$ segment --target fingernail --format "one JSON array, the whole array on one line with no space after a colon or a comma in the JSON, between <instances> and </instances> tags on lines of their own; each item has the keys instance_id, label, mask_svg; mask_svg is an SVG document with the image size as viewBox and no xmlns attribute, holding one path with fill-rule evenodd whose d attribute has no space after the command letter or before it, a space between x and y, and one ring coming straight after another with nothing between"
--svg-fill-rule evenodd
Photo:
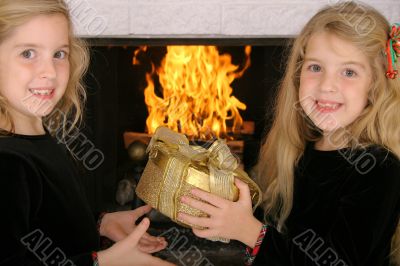
<instances>
[{"instance_id":1,"label":"fingernail","mask_svg":"<svg viewBox=\"0 0 400 266\"><path fill-rule=\"evenodd\" d=\"M142 226L147 226L148 222L149 223L148 219L144 218L143 218L141 222L138 224L144 225Z\"/></svg>"}]
</instances>

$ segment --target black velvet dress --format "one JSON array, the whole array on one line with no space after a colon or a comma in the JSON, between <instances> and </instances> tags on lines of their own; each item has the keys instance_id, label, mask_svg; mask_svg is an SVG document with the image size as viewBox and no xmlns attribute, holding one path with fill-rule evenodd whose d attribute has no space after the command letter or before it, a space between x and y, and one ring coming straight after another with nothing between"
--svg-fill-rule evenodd
<instances>
[{"instance_id":1,"label":"black velvet dress","mask_svg":"<svg viewBox=\"0 0 400 266\"><path fill-rule=\"evenodd\" d=\"M93 264L90 252L99 250L99 235L96 228L95 219L88 205L73 162L68 156L66 149L48 134L36 136L29 136L19 135L0 137L0 208L1 212L0 225L1 234L0 265L11 265L15 266L24 265L83 265L88 266Z\"/></svg>"},{"instance_id":2,"label":"black velvet dress","mask_svg":"<svg viewBox=\"0 0 400 266\"><path fill-rule=\"evenodd\" d=\"M389 258L391 239L399 221L400 199L400 162L393 154L377 147L357 150L351 154L349 149L343 149L335 151L320 151L313 149L314 145L310 143L307 147L295 171L293 206L291 213L286 222L286 231L280 233L274 227L270 227L263 241L253 265L271 265L284 266L288 265L305 266L317 265L354 266L369 265L374 266L389 265Z\"/></svg>"}]
</instances>

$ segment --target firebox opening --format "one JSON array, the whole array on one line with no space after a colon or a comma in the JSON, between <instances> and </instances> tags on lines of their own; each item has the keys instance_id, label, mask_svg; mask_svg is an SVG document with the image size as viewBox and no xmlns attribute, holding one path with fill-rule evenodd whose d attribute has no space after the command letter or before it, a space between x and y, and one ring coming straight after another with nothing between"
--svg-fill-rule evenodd
<instances>
[{"instance_id":1,"label":"firebox opening","mask_svg":"<svg viewBox=\"0 0 400 266\"><path fill-rule=\"evenodd\" d=\"M256 163L259 146L263 133L270 123L272 116L272 105L275 99L278 83L283 73L283 57L288 40L266 39L247 40L243 39L231 40L150 40L123 40L93 39L88 41L91 46L91 64L85 79L88 93L88 98L83 132L104 155L104 161L100 167L93 171L86 171L85 176L85 182L88 189L88 195L94 209L103 210L112 209L116 206L115 197L117 183L127 175L127 169L131 169L133 162L128 152L123 133L130 132L146 133L146 119L148 115L148 109L145 103L144 90L148 84L146 80L146 73L151 73L152 67L149 60L153 62L155 67L159 67L167 49L167 45L216 45L220 54L229 54L232 58L232 64L242 67L245 61L244 51L246 45L251 45L250 65L240 78L235 79L231 84L233 90L232 95L245 104L247 109L239 111L244 122L249 122L253 130L252 134L242 134L238 137L244 142L241 159L244 167L247 171ZM148 45L150 53L146 56L142 55L137 58L142 61L140 65L131 64L137 49L144 45ZM154 92L157 97L162 97L161 85L158 78L154 77ZM227 127L233 127L233 121L227 121ZM231 116L233 111L229 111L226 116ZM163 120L168 121L169 117L165 116ZM193 113L193 117L199 118Z\"/></svg>"}]
</instances>

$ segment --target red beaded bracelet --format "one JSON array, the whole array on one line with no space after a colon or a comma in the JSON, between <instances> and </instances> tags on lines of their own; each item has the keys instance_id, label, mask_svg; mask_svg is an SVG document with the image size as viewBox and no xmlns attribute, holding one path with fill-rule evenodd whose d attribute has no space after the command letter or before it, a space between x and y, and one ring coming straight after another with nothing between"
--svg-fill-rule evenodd
<instances>
[{"instance_id":1,"label":"red beaded bracelet","mask_svg":"<svg viewBox=\"0 0 400 266\"><path fill-rule=\"evenodd\" d=\"M93 266L99 266L98 258L97 254L98 253L94 251L92 252Z\"/></svg>"},{"instance_id":2,"label":"red beaded bracelet","mask_svg":"<svg viewBox=\"0 0 400 266\"><path fill-rule=\"evenodd\" d=\"M257 240L255 245L253 249L247 246L246 248L245 259L245 265L248 266L252 265L258 253L262 242L268 229L268 225L264 224L261 229Z\"/></svg>"}]
</instances>

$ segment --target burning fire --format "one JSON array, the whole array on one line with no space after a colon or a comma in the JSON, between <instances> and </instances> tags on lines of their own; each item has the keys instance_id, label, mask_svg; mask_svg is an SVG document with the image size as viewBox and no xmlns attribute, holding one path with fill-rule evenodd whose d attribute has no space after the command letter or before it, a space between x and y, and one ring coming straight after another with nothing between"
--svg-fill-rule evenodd
<instances>
[{"instance_id":1,"label":"burning fire","mask_svg":"<svg viewBox=\"0 0 400 266\"><path fill-rule=\"evenodd\" d=\"M246 105L233 96L231 84L236 78L240 78L250 65L251 46L245 46L245 63L241 70L237 65L232 64L230 54L220 54L215 46L168 46L166 55L163 59L159 68L155 69L153 63L151 73L146 73L147 86L144 92L149 115L146 121L148 133L153 133L157 127L162 125L181 133L201 139L209 139L215 137L228 137L228 132L230 130L234 133L241 128L243 120L238 110L246 110ZM158 74L159 82L162 87L162 97L156 96L154 81L155 74ZM140 47L135 53L132 64L139 64L137 57L140 52L146 52L148 47ZM228 130L227 122L230 126Z\"/></svg>"}]
</instances>

